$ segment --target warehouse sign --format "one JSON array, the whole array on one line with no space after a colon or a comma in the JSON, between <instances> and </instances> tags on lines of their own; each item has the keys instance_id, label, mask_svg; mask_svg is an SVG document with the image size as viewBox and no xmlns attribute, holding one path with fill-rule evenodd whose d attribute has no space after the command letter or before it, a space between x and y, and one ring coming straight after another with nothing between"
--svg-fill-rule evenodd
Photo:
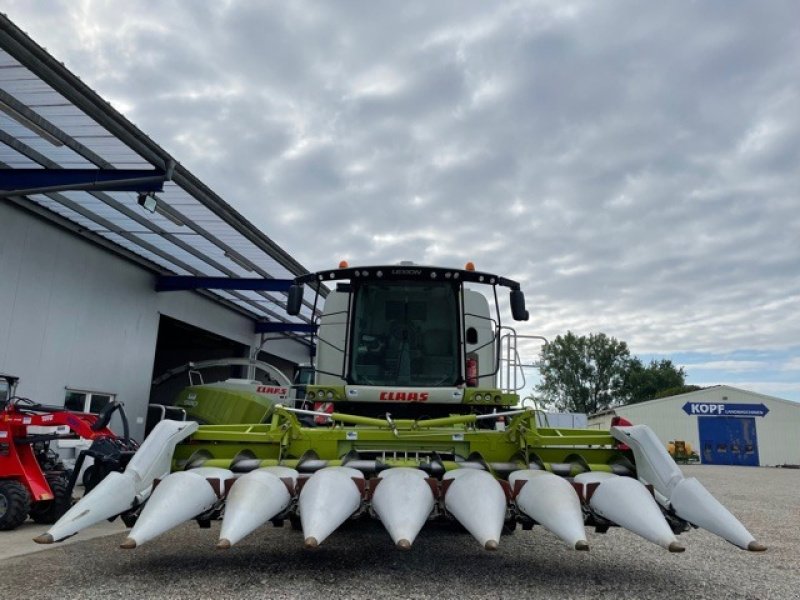
<instances>
[{"instance_id":1,"label":"warehouse sign","mask_svg":"<svg viewBox=\"0 0 800 600\"><path fill-rule=\"evenodd\" d=\"M688 402L681 407L689 416L735 416L742 417L755 416L764 417L770 410L763 404L744 404L722 403L696 402Z\"/></svg>"}]
</instances>

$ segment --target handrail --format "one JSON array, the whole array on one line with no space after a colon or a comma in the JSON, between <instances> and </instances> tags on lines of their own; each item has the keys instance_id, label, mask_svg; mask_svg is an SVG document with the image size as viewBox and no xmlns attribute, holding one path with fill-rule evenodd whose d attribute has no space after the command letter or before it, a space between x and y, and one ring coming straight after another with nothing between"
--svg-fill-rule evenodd
<instances>
[{"instance_id":1,"label":"handrail","mask_svg":"<svg viewBox=\"0 0 800 600\"><path fill-rule=\"evenodd\" d=\"M515 392L524 388L527 382L524 370L526 368L539 368L539 362L533 362L527 363L523 362L518 350L518 344L519 340L538 340L547 344L548 340L543 336L518 334L514 328L505 326L500 329L508 331L504 335L500 336L500 344L505 346L505 357L500 359L505 365L505 369L501 371L501 377L500 386L504 392Z\"/></svg>"}]
</instances>

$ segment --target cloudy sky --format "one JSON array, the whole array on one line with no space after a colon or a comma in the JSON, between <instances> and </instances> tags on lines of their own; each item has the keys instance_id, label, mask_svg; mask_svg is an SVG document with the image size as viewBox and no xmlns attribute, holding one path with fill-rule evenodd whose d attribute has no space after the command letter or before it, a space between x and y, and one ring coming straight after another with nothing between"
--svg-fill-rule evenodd
<instances>
[{"instance_id":1,"label":"cloudy sky","mask_svg":"<svg viewBox=\"0 0 800 600\"><path fill-rule=\"evenodd\" d=\"M800 28L800 5L795 1L621 2L359 2L137 1L118 2L5 0L0 9L206 183L311 270L330 267L344 257L354 264L406 260L460 267L465 262L521 280L533 318L521 332L552 337L570 330L580 334L602 332L625 341L643 359L668 357L686 368L689 384L724 383L800 401Z\"/></svg>"}]
</instances>

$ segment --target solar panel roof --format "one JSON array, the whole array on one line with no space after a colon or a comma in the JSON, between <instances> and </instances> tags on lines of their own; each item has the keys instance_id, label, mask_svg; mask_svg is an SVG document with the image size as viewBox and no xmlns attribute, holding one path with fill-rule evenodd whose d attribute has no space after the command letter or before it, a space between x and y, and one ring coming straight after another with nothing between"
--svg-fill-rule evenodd
<instances>
[{"instance_id":1,"label":"solar panel roof","mask_svg":"<svg viewBox=\"0 0 800 600\"><path fill-rule=\"evenodd\" d=\"M0 195L63 225L89 239L98 242L160 274L206 277L259 277L269 279L291 279L308 271L240 214L4 16L0 14L0 170L37 170L30 175L40 183ZM135 170L142 176L163 180L163 191L156 192L157 211L144 210L137 191L113 191L101 185L50 186L46 173L64 174L68 168L93 172ZM214 299L259 320L289 323L312 323L311 307L307 304L298 317L291 317L285 312L286 296L284 292L210 290Z\"/></svg>"}]
</instances>

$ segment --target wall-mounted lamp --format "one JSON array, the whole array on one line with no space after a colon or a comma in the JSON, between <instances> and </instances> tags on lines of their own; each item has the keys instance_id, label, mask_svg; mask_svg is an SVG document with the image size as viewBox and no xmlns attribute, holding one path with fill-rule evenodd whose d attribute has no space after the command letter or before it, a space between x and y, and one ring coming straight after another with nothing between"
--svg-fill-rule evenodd
<instances>
[{"instance_id":1,"label":"wall-mounted lamp","mask_svg":"<svg viewBox=\"0 0 800 600\"><path fill-rule=\"evenodd\" d=\"M225 251L224 255L233 262L243 269L249 272L253 272L253 268L245 260L245 259L236 254L229 251Z\"/></svg>"},{"instance_id":2,"label":"wall-mounted lamp","mask_svg":"<svg viewBox=\"0 0 800 600\"><path fill-rule=\"evenodd\" d=\"M156 197L154 192L149 192L145 193L139 193L137 199L137 203L146 210L151 213L157 213L166 218L176 225L179 226L184 226L184 222L179 217L174 214Z\"/></svg>"}]
</instances>

